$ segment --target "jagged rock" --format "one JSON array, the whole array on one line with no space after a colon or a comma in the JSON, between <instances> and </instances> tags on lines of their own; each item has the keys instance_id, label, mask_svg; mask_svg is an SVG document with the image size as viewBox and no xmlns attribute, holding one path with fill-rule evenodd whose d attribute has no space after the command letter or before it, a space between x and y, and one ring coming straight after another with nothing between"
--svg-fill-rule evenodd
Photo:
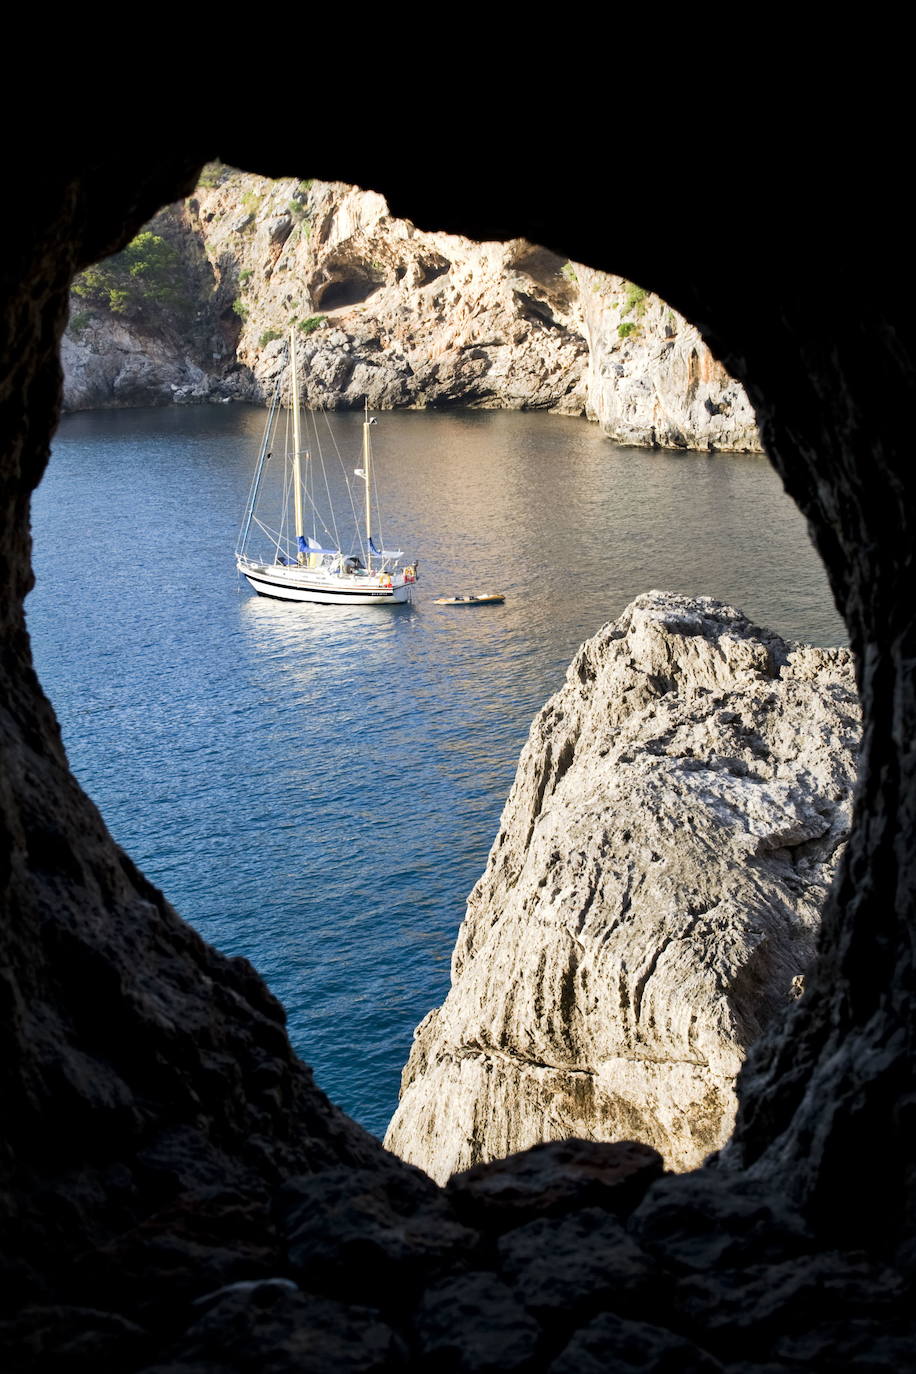
<instances>
[{"instance_id":1,"label":"jagged rock","mask_svg":"<svg viewBox=\"0 0 916 1374\"><path fill-rule=\"evenodd\" d=\"M66 373L68 408L75 410L198 402L208 398L216 383L196 362L187 356L187 347L173 338L140 333L128 323L111 316L95 316L80 324L78 331L65 332L61 346L62 362Z\"/></svg>"},{"instance_id":2,"label":"jagged rock","mask_svg":"<svg viewBox=\"0 0 916 1374\"><path fill-rule=\"evenodd\" d=\"M815 1242L804 1220L786 1199L744 1178L720 1177L712 1170L689 1175L668 1177L655 1184L632 1216L631 1229L641 1245L669 1270L708 1272L720 1267L730 1268L768 1261L774 1262L808 1252Z\"/></svg>"},{"instance_id":3,"label":"jagged rock","mask_svg":"<svg viewBox=\"0 0 916 1374\"><path fill-rule=\"evenodd\" d=\"M597 1312L606 1308L629 1315L647 1315L652 1304L658 1307L660 1280L652 1261L626 1233L622 1221L599 1208L584 1208L558 1220L544 1218L515 1229L501 1237L497 1245L501 1276L511 1285L520 1300L543 1325L564 1326L569 1331Z\"/></svg>"},{"instance_id":4,"label":"jagged rock","mask_svg":"<svg viewBox=\"0 0 916 1374\"><path fill-rule=\"evenodd\" d=\"M379 1306L395 1297L403 1301L408 1291L434 1279L435 1275L465 1258L479 1241L476 1234L457 1222L442 1192L419 1170L380 1169L360 1171L342 1169L290 1180L285 1184L279 1206L291 1269L307 1287Z\"/></svg>"},{"instance_id":5,"label":"jagged rock","mask_svg":"<svg viewBox=\"0 0 916 1374\"><path fill-rule=\"evenodd\" d=\"M548 1374L628 1374L632 1371L661 1372L665 1374L715 1374L723 1368L714 1358L681 1335L648 1323L626 1320L610 1313L604 1313L576 1334L562 1353L550 1366Z\"/></svg>"},{"instance_id":6,"label":"jagged rock","mask_svg":"<svg viewBox=\"0 0 916 1374\"><path fill-rule=\"evenodd\" d=\"M709 450L762 451L755 414L742 387L718 364L696 329L658 297L634 288L627 281L575 264L580 289L585 333L589 344L586 412L610 438L623 445Z\"/></svg>"},{"instance_id":7,"label":"jagged rock","mask_svg":"<svg viewBox=\"0 0 916 1374\"><path fill-rule=\"evenodd\" d=\"M458 404L515 409L542 408L582 415L587 351L576 287L563 273L564 259L521 240L480 244L456 235L421 233L410 222L393 218L382 196L338 183L279 181L228 170L215 185L198 187L194 197L158 217L154 229L170 238L188 275L197 310L181 331L94 310L76 297L64 351L65 403L69 409L225 399L264 401L286 366L284 346L271 347L293 326L300 327L304 402L333 408L361 406L365 397L374 409Z\"/></svg>"},{"instance_id":8,"label":"jagged rock","mask_svg":"<svg viewBox=\"0 0 916 1374\"><path fill-rule=\"evenodd\" d=\"M537 1145L528 1151L475 1166L449 1179L448 1193L458 1214L488 1231L499 1231L572 1209L598 1207L623 1215L632 1211L662 1171L662 1161L654 1149L632 1142L610 1144L571 1139Z\"/></svg>"},{"instance_id":9,"label":"jagged rock","mask_svg":"<svg viewBox=\"0 0 916 1374\"><path fill-rule=\"evenodd\" d=\"M884 1314L882 1319L844 1316L831 1322L820 1322L775 1342L775 1355L787 1361L778 1369L855 1371L859 1374L898 1374L902 1371L916 1367L916 1325L911 1321Z\"/></svg>"},{"instance_id":10,"label":"jagged rock","mask_svg":"<svg viewBox=\"0 0 916 1374\"><path fill-rule=\"evenodd\" d=\"M16 1326L24 1294L44 1294L18 1330L32 1348L45 1316L58 1315L42 1347L66 1369L74 1309L65 1297L90 1249L161 1205L165 1179L198 1178L183 1146L168 1164L170 1129L188 1118L213 1151L205 1167L254 1186L317 1167L380 1165L380 1153L320 1097L278 1043L278 1022L256 977L240 960L219 960L185 935L169 909L107 837L95 812L69 775L57 731L30 664L20 602L29 585L27 500L45 465L59 390L56 354L69 264L89 262L125 242L158 206L186 193L209 148L164 143L159 134L127 160L98 142L80 163L51 139L39 164L27 154L16 215L7 215L2 353L3 521L0 614L6 636L2 660L3 951L0 1006L8 1051L0 1064L6 1128L0 1148L4 1319ZM832 235L850 260L876 245L889 280L903 280L911 252L905 225L896 233L853 197L837 217L832 185L803 139L794 174L758 202L771 236L767 254L751 257L742 236L710 236L706 216L683 216L674 253L669 216L629 216L621 258L657 272L755 390L771 450L816 534L859 654L866 722L858 822L825 915L819 963L791 1022L753 1052L733 1149L702 1176L718 1186L718 1218L724 1229L733 1192L726 1169L807 1215L814 1252L832 1249L836 1230L864 1231L881 1256L898 1241L912 1247L913 816L912 596L912 318L905 295L877 292L854 318L836 302L836 276L821 261ZM406 206L462 231L480 221L547 230L553 241L607 266L605 220L591 230L562 197L545 197L543 178L508 178L501 158L473 184L454 176L446 194L431 178L418 192L415 171L402 158L378 165L378 183L401 192ZM913 1367L912 1297L895 1312L824 1323L773 1341L774 1360L756 1346L725 1367L733 1374L774 1374L785 1369L897 1371ZM214 1347L155 1367L209 1374L217 1371L349 1366L324 1337L342 1335L349 1314L330 1303L328 1327L304 1317L311 1346L287 1351L246 1314ZM563 1373L626 1367L676 1368L681 1335L605 1316L572 1339ZM103 1292L83 1328L125 1337L125 1348L75 1352L76 1369L138 1368L130 1318L110 1313ZM376 1320L370 1313L345 1353L350 1366L364 1371L377 1362ZM671 170L686 184L696 163L695 144L685 139ZM294 131L275 159L294 168L302 137ZM151 1136L161 1166L150 1179L141 1162ZM749 149L749 164L760 167L773 144L767 139ZM22 1345L4 1356L6 1369L21 1365ZM166 1359L158 1337L143 1358ZM166 1301L170 1336L182 1318ZM533 1369L552 1363L553 1352L542 1347ZM863 142L872 161L883 145L873 137ZM801 216L784 235L787 205ZM845 183L849 181L849 140L842 145ZM469 143L466 110L456 131ZM382 1360L396 1342L382 1332Z\"/></svg>"},{"instance_id":11,"label":"jagged rock","mask_svg":"<svg viewBox=\"0 0 916 1374\"><path fill-rule=\"evenodd\" d=\"M829 1252L772 1265L753 1265L739 1271L715 1269L680 1280L674 1289L673 1304L677 1319L736 1356L754 1345L763 1350L775 1337L784 1340L817 1324L861 1318L885 1309L890 1319L895 1316L906 1291L902 1278L895 1271L870 1261L866 1255Z\"/></svg>"},{"instance_id":12,"label":"jagged rock","mask_svg":"<svg viewBox=\"0 0 916 1374\"><path fill-rule=\"evenodd\" d=\"M631 286L623 279L569 264L556 254L520 239L480 244L456 235L422 232L408 221L391 216L383 196L339 183L278 181L226 169L187 201L159 214L152 229L169 240L175 252L193 308L181 323L100 311L74 296L71 325L64 337L65 403L68 409L268 398L284 367L284 338L291 324L301 329L303 397L311 406L393 408L450 405L516 409L540 408L594 418L619 442L668 447L760 449L754 416L742 389L714 360L696 331L657 298L641 293L632 336L617 337Z\"/></svg>"},{"instance_id":13,"label":"jagged rock","mask_svg":"<svg viewBox=\"0 0 916 1374\"><path fill-rule=\"evenodd\" d=\"M418 1309L414 1324L420 1355L420 1368L446 1371L450 1374L505 1374L530 1370L542 1336L539 1327L507 1285L490 1272L472 1271L429 1286Z\"/></svg>"},{"instance_id":14,"label":"jagged rock","mask_svg":"<svg viewBox=\"0 0 916 1374\"><path fill-rule=\"evenodd\" d=\"M406 1367L406 1352L400 1339L372 1309L305 1294L274 1283L264 1283L249 1289L228 1293L201 1312L167 1354L153 1365L144 1366L144 1374L165 1374L166 1370L179 1374L201 1371L230 1370L245 1374L269 1371L273 1374L324 1374L331 1370L344 1374L392 1374Z\"/></svg>"},{"instance_id":15,"label":"jagged rock","mask_svg":"<svg viewBox=\"0 0 916 1374\"><path fill-rule=\"evenodd\" d=\"M451 992L418 1028L386 1145L436 1178L549 1138L634 1139L653 1145L676 1170L694 1166L727 1139L735 1109L734 1082L746 1049L773 1015L784 1014L812 957L819 915L849 823L859 719L850 654L789 645L721 602L651 592L581 647L562 688L535 719L483 878L472 892L454 953Z\"/></svg>"},{"instance_id":16,"label":"jagged rock","mask_svg":"<svg viewBox=\"0 0 916 1374\"><path fill-rule=\"evenodd\" d=\"M9 1321L0 1321L0 1352L4 1374L81 1374L96 1369L134 1367L148 1350L149 1334L117 1313L77 1307L28 1307Z\"/></svg>"}]
</instances>

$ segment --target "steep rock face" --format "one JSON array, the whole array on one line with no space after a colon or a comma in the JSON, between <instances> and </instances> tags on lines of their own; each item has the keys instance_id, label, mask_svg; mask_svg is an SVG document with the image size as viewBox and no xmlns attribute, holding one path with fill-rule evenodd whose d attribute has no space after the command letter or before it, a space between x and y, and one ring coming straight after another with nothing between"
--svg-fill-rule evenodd
<instances>
[{"instance_id":1,"label":"steep rock face","mask_svg":"<svg viewBox=\"0 0 916 1374\"><path fill-rule=\"evenodd\" d=\"M309 404L355 407L367 396L373 408L462 404L515 409L540 408L582 413L584 399L581 388L586 355L576 292L562 272L563 259L523 242L476 244L455 235L420 233L407 221L393 219L382 196L338 184L312 183L297 212L278 213L290 199L296 183L263 183L264 202L255 220L244 303L251 306L239 339L238 356L267 392L286 354L283 339L263 348L264 335L304 325L304 391ZM218 246L229 217L216 229L218 214L207 230L208 248Z\"/></svg>"},{"instance_id":2,"label":"steep rock face","mask_svg":"<svg viewBox=\"0 0 916 1374\"><path fill-rule=\"evenodd\" d=\"M599 423L604 433L620 444L706 450L762 451L755 415L742 387L728 375L703 342L697 329L660 299L622 279L576 264L586 337L588 341L587 415Z\"/></svg>"},{"instance_id":3,"label":"steep rock face","mask_svg":"<svg viewBox=\"0 0 916 1374\"><path fill-rule=\"evenodd\" d=\"M198 244L207 268L197 287L199 344L192 346L190 329L180 341L143 324L73 306L80 327L69 331L64 352L66 405L74 409L103 404L135 404L138 393L150 403L231 399L260 401L269 395L285 359L285 336L291 326L301 331L305 402L332 408L360 406L366 396L375 409L456 404L514 409L539 408L582 414L587 353L575 283L563 273L564 259L524 242L478 244L455 235L418 232L408 221L392 218L381 195L334 183L268 179L224 170L156 223L191 259ZM135 359L148 353L145 390L137 385Z\"/></svg>"},{"instance_id":4,"label":"steep rock face","mask_svg":"<svg viewBox=\"0 0 916 1374\"><path fill-rule=\"evenodd\" d=\"M215 395L211 376L174 340L142 332L128 322L113 317L80 319L78 333L65 333L62 342L62 359L66 374L68 410L82 410L137 406L153 406L171 402L206 401Z\"/></svg>"},{"instance_id":5,"label":"steep rock face","mask_svg":"<svg viewBox=\"0 0 916 1374\"><path fill-rule=\"evenodd\" d=\"M551 1138L637 1139L656 1147L676 1170L692 1167L727 1140L735 1112L734 1082L748 1044L801 990L822 906L848 826L859 728L851 655L845 650L790 646L720 602L653 593L637 599L619 619L582 646L561 688L534 721L485 873L471 895L453 957L452 990L419 1026L386 1145L439 1180L462 1168Z\"/></svg>"},{"instance_id":6,"label":"steep rock face","mask_svg":"<svg viewBox=\"0 0 916 1374\"><path fill-rule=\"evenodd\" d=\"M480 244L454 234L422 232L407 220L392 216L382 195L337 183L276 180L224 169L212 171L191 198L158 215L152 226L173 248L189 307L182 322L119 303L117 314L75 296L63 348L67 409L229 400L264 401L282 371L287 330L295 326L301 333L305 400L310 406L358 407L367 396L373 409L459 405L586 414L619 443L687 448L760 449L754 417L743 391L714 360L695 329L656 298L618 277L575 265L522 239Z\"/></svg>"}]
</instances>

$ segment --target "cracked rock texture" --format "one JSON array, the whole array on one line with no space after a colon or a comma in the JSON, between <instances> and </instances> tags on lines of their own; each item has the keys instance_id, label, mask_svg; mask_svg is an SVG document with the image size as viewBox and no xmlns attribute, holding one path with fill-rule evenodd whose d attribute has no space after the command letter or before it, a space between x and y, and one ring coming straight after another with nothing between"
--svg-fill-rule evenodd
<instances>
[{"instance_id":1,"label":"cracked rock texture","mask_svg":"<svg viewBox=\"0 0 916 1374\"><path fill-rule=\"evenodd\" d=\"M624 279L575 264L588 346L587 417L598 422L604 433L622 445L709 450L762 451L756 418L742 386L731 378L702 341L699 331L658 297L635 289Z\"/></svg>"},{"instance_id":2,"label":"cracked rock texture","mask_svg":"<svg viewBox=\"0 0 916 1374\"><path fill-rule=\"evenodd\" d=\"M289 326L300 330L304 397L310 406L388 408L460 405L484 408L539 409L590 417L619 443L680 448L760 449L755 420L742 388L717 364L695 329L662 302L615 276L590 270L523 239L479 243L455 234L426 232L391 214L382 195L340 183L275 180L222 168L188 198L160 213L150 227L172 246L188 307L181 315L145 304L113 312L75 294L62 346L66 409L238 400L263 402L284 370Z\"/></svg>"},{"instance_id":3,"label":"cracked rock texture","mask_svg":"<svg viewBox=\"0 0 916 1374\"><path fill-rule=\"evenodd\" d=\"M656 592L640 597L580 649L563 686L535 718L484 874L472 893L455 949L449 997L419 1025L386 1145L436 1178L551 1138L636 1139L655 1147L674 1170L693 1168L728 1139L736 1109L735 1080L748 1046L802 991L823 904L849 825L860 723L850 652L788 644L723 603Z\"/></svg>"}]
</instances>

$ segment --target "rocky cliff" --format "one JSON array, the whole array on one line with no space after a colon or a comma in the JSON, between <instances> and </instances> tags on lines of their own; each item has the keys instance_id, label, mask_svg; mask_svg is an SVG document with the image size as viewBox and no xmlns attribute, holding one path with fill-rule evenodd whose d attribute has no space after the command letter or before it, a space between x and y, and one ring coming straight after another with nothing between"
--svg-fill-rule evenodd
<instances>
[{"instance_id":1,"label":"rocky cliff","mask_svg":"<svg viewBox=\"0 0 916 1374\"><path fill-rule=\"evenodd\" d=\"M453 234L420 232L409 221L392 217L382 196L337 183L269 179L213 166L192 197L159 214L148 231L167 245L168 259L128 263L118 280L78 282L63 346L67 408L230 400L264 401L284 363L286 332L293 326L302 336L307 403L335 408L359 406L366 396L374 408L457 405L586 413L621 443L689 448L760 448L752 413L740 387L716 364L695 330L659 301L620 278L588 270L521 239L480 244ZM155 295L157 270L173 311Z\"/></svg>"},{"instance_id":2,"label":"rocky cliff","mask_svg":"<svg viewBox=\"0 0 916 1374\"><path fill-rule=\"evenodd\" d=\"M791 646L729 607L711 600L650 593L581 647L562 687L535 719L484 875L472 893L455 948L449 997L419 1025L386 1145L436 1178L551 1138L637 1139L657 1148L675 1170L695 1166L729 1136L735 1109L735 1079L749 1044L802 990L822 906L848 828L859 729L851 655L845 650Z\"/></svg>"},{"instance_id":3,"label":"rocky cliff","mask_svg":"<svg viewBox=\"0 0 916 1374\"><path fill-rule=\"evenodd\" d=\"M604 433L622 445L656 445L660 447L758 452L761 447L754 413L742 387L730 377L705 346L697 330L661 300L625 280L576 264L585 335L589 345L586 410L589 418L598 421Z\"/></svg>"}]
</instances>

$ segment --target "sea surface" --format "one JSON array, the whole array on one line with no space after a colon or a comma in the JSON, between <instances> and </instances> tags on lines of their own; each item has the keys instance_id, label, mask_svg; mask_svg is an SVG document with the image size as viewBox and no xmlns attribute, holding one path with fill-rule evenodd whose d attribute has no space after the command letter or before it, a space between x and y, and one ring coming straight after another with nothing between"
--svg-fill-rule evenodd
<instances>
[{"instance_id":1,"label":"sea surface","mask_svg":"<svg viewBox=\"0 0 916 1374\"><path fill-rule=\"evenodd\" d=\"M258 598L236 576L233 551L265 419L258 408L229 406L80 414L63 419L32 513L36 583L26 608L38 670L58 713L72 766L119 841L189 921L221 951L250 958L287 1009L291 1039L327 1094L378 1136L394 1110L414 1027L447 992L450 954L468 893L482 871L532 716L558 686L579 643L640 593L654 588L716 596L785 636L824 645L847 642L802 519L763 457L659 453L615 447L586 421L535 414L465 411L384 413L373 431L386 542L420 558L420 582L409 608L296 606ZM348 465L359 463L360 416L341 413L331 423ZM504 606L450 609L431 604L436 595L503 591Z\"/></svg>"}]
</instances>

